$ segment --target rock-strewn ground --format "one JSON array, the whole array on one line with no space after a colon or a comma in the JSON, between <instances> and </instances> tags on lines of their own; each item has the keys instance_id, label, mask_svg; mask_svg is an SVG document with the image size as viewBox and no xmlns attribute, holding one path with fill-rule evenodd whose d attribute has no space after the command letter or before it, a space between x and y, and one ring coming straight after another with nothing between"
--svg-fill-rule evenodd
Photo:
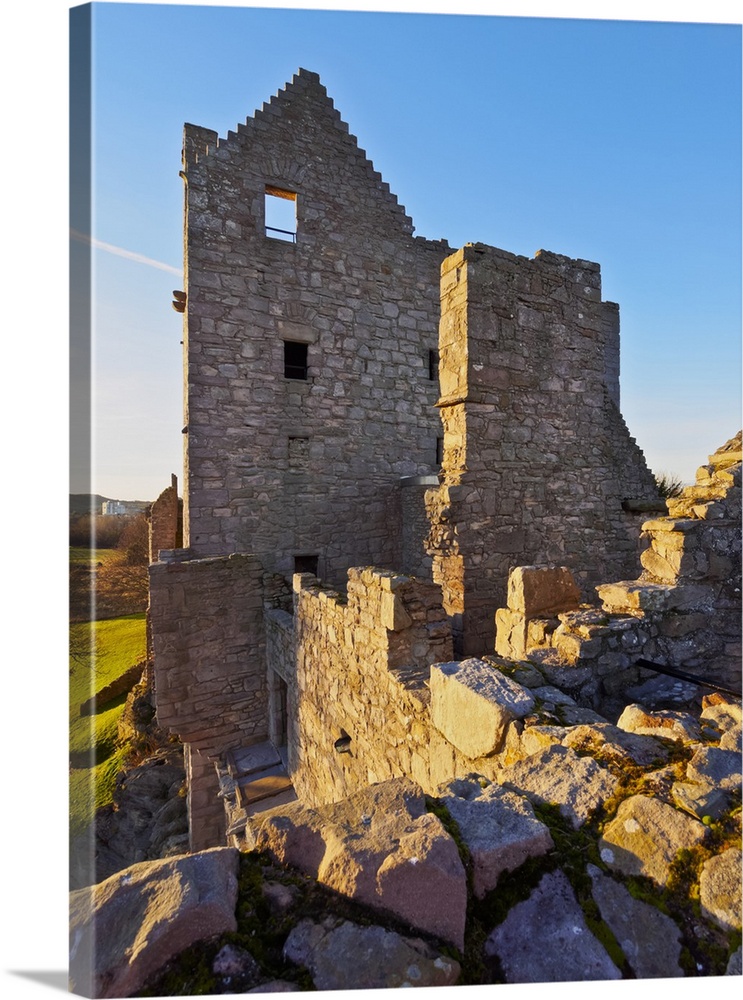
<instances>
[{"instance_id":1,"label":"rock-strewn ground","mask_svg":"<svg viewBox=\"0 0 743 1000\"><path fill-rule=\"evenodd\" d=\"M705 976L740 974L741 904L740 703L717 694L706 699L702 709L667 724L667 716L643 706L626 714L615 727L603 721L551 726L556 720L531 720L535 738L521 743L533 753L503 768L496 783L474 774L454 780L430 798L405 777L369 788L343 802L313 810L296 803L273 810L255 827L256 847L239 855L236 930L203 939L183 953L165 950L141 968L161 968L132 995L170 995L348 988ZM110 982L131 981L119 970L109 970ZM108 952L128 964L125 946ZM158 918L177 929L178 913Z\"/></svg>"}]
</instances>

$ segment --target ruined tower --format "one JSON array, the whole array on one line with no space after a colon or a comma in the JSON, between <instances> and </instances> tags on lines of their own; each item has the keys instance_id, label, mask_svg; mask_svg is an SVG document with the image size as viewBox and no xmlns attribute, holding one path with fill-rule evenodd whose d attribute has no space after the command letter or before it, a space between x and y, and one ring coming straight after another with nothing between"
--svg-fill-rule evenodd
<instances>
[{"instance_id":1,"label":"ruined tower","mask_svg":"<svg viewBox=\"0 0 743 1000\"><path fill-rule=\"evenodd\" d=\"M246 551L260 557L266 570L286 575L309 569L340 586L349 565L401 566L401 479L435 474L440 421L436 410L439 270L449 246L414 237L412 223L339 116L317 75L301 69L290 84L224 140L209 130L186 125L184 139L186 292L184 349L186 386L185 543L199 557Z\"/></svg>"},{"instance_id":2,"label":"ruined tower","mask_svg":"<svg viewBox=\"0 0 743 1000\"><path fill-rule=\"evenodd\" d=\"M316 74L301 70L287 86L223 140L207 128L185 125L182 176L185 183L184 288L175 292L175 307L184 314L184 483L183 548L162 551L150 568L150 615L160 724L176 732L186 747L192 849L220 842L225 831L213 762L232 749L267 741L301 744L295 672L298 655L289 613L291 576L308 572L341 592L352 566L417 576L442 583L446 623L433 610L424 628L441 639L452 627L460 650L493 650L493 623L511 564L556 558L577 570L591 566L582 582L637 574L639 519L629 508L657 501L651 474L618 413L618 307L601 301L598 265L543 252L533 260L478 245L453 253L447 243L414 236L412 223L340 117ZM403 615L379 624L382 648ZM433 642L419 655L418 670L441 649ZM359 622L367 629L370 611L358 597ZM344 638L365 663L358 635Z\"/></svg>"}]
</instances>

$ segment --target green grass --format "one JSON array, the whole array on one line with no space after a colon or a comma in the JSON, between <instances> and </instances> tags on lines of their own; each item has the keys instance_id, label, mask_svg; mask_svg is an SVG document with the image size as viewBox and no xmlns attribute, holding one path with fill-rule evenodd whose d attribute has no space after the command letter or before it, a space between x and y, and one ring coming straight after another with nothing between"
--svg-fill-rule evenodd
<instances>
[{"instance_id":1,"label":"green grass","mask_svg":"<svg viewBox=\"0 0 743 1000\"><path fill-rule=\"evenodd\" d=\"M127 754L127 748L119 748L103 762L92 768L70 768L69 781L70 837L73 838L84 831L92 821L96 810L111 803L117 774L125 765Z\"/></svg>"},{"instance_id":2,"label":"green grass","mask_svg":"<svg viewBox=\"0 0 743 1000\"><path fill-rule=\"evenodd\" d=\"M124 558L124 554L118 549L107 549L103 548L93 549L81 546L69 546L69 561L73 564L91 563L95 565L102 563L106 564L112 562L120 561Z\"/></svg>"},{"instance_id":3,"label":"green grass","mask_svg":"<svg viewBox=\"0 0 743 1000\"><path fill-rule=\"evenodd\" d=\"M80 706L94 694L123 674L128 668L144 659L146 652L145 614L137 614L122 618L71 625L71 629L82 642L76 645L90 649L90 654L70 659L70 701L69 708L71 765L70 770L70 829L72 837L80 833L91 820L95 809L111 802L117 774L123 764L126 751L117 745L118 723L123 711L125 695L113 703L102 707L94 716L80 716Z\"/></svg>"},{"instance_id":4,"label":"green grass","mask_svg":"<svg viewBox=\"0 0 743 1000\"><path fill-rule=\"evenodd\" d=\"M79 716L79 706L99 690L123 674L128 668L144 659L146 653L145 614L141 613L120 618L75 624L70 629L79 636L85 637L92 648L93 655L82 662L70 662L70 708L71 718Z\"/></svg>"}]
</instances>

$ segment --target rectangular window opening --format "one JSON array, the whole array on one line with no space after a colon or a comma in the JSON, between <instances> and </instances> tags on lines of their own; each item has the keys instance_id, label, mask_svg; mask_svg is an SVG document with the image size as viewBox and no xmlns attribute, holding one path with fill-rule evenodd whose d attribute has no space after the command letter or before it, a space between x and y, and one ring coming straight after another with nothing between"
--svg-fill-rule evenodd
<instances>
[{"instance_id":1,"label":"rectangular window opening","mask_svg":"<svg viewBox=\"0 0 743 1000\"><path fill-rule=\"evenodd\" d=\"M439 351L434 349L429 349L428 354L428 379L435 382L438 378L439 358Z\"/></svg>"},{"instance_id":2,"label":"rectangular window opening","mask_svg":"<svg viewBox=\"0 0 743 1000\"><path fill-rule=\"evenodd\" d=\"M318 566L319 556L316 554L308 555L295 555L294 560L294 573L311 573L318 577Z\"/></svg>"},{"instance_id":3,"label":"rectangular window opening","mask_svg":"<svg viewBox=\"0 0 743 1000\"><path fill-rule=\"evenodd\" d=\"M300 342L284 341L284 377L288 379L307 380L308 376L308 344Z\"/></svg>"},{"instance_id":4,"label":"rectangular window opening","mask_svg":"<svg viewBox=\"0 0 743 1000\"><path fill-rule=\"evenodd\" d=\"M296 243L297 223L296 218L297 197L296 193L268 185L265 187L265 232L268 237L288 242Z\"/></svg>"},{"instance_id":5,"label":"rectangular window opening","mask_svg":"<svg viewBox=\"0 0 743 1000\"><path fill-rule=\"evenodd\" d=\"M436 466L441 467L443 461L444 441L443 437L438 437L436 441Z\"/></svg>"}]
</instances>

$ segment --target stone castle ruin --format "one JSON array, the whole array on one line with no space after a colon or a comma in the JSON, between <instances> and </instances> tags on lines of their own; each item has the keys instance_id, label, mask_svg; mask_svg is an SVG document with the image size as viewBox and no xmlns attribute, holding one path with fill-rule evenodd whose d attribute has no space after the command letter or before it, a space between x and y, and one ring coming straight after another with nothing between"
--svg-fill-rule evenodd
<instances>
[{"instance_id":1,"label":"stone castle ruin","mask_svg":"<svg viewBox=\"0 0 743 1000\"><path fill-rule=\"evenodd\" d=\"M179 736L186 749L192 850L241 835L254 811L297 796L310 805L334 802L372 783L408 776L430 794L444 782L476 771L492 778L504 759L524 751L524 720L532 709L516 680L534 671L586 711L622 705L625 692L654 675L639 660L679 666L725 685L740 685L740 438L728 443L669 512L619 410L619 307L602 299L599 265L540 250L532 260L477 243L457 249L415 236L412 223L333 106L317 75L300 69L294 80L224 140L207 128L185 125L182 176L185 183L185 285L173 304L184 316L185 471L182 542L178 541L178 496L173 484L154 505L149 620L159 723Z\"/></svg>"}]
</instances>

